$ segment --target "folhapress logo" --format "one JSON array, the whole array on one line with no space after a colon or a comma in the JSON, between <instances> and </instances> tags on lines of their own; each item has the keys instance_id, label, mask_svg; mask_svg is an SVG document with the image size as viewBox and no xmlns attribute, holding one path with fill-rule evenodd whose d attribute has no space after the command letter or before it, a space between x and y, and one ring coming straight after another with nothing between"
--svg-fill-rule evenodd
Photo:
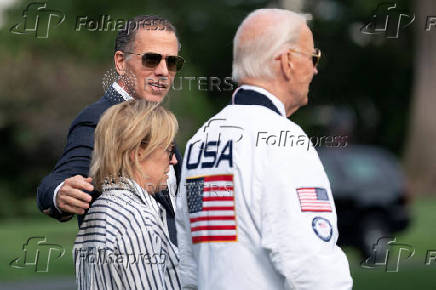
<instances>
[{"instance_id":1,"label":"folhapress logo","mask_svg":"<svg viewBox=\"0 0 436 290\"><path fill-rule=\"evenodd\" d=\"M361 263L361 267L369 269L373 269L379 267L385 267L386 272L399 272L400 260L407 260L414 256L415 252L415 248L408 244L402 243L398 243L395 238L385 237L381 237L373 246L372 251L372 255L363 262Z\"/></svg>"},{"instance_id":2,"label":"folhapress logo","mask_svg":"<svg viewBox=\"0 0 436 290\"><path fill-rule=\"evenodd\" d=\"M65 19L65 15L62 11L50 9L47 8L47 2L43 3L37 2L32 3L28 4L25 10L23 10L23 21L15 25L10 28L10 32L16 34L34 34L35 38L48 38L50 27L54 21L54 26L59 26Z\"/></svg>"},{"instance_id":3,"label":"folhapress logo","mask_svg":"<svg viewBox=\"0 0 436 290\"><path fill-rule=\"evenodd\" d=\"M28 268L34 268L35 272L48 272L49 268L49 263L53 256L57 259L61 258L65 254L65 249L61 245L55 244L46 243L47 239L44 237L30 237L23 245L23 255L14 259L9 263L10 267L19 269Z\"/></svg>"},{"instance_id":4,"label":"folhapress logo","mask_svg":"<svg viewBox=\"0 0 436 290\"><path fill-rule=\"evenodd\" d=\"M388 38L399 38L400 29L401 30L407 27L413 23L415 19L415 14L411 15L405 11L398 9L396 3L381 3L374 11L371 20L362 27L360 31L365 34L384 34Z\"/></svg>"}]
</instances>

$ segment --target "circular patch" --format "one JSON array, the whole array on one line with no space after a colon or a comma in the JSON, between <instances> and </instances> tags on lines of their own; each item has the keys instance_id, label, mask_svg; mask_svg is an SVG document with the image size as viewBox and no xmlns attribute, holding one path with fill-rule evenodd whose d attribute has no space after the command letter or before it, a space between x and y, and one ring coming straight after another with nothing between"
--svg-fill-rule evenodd
<instances>
[{"instance_id":1,"label":"circular patch","mask_svg":"<svg viewBox=\"0 0 436 290\"><path fill-rule=\"evenodd\" d=\"M329 220L322 217L315 217L312 222L312 227L316 235L322 240L326 242L330 241L333 231L332 232L332 227Z\"/></svg>"}]
</instances>

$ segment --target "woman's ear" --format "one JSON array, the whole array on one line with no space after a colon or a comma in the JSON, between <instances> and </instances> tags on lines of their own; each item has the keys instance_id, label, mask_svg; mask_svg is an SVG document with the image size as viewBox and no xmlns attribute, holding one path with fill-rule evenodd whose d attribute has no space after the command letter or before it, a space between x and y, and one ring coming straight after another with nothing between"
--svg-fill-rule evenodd
<instances>
[{"instance_id":1,"label":"woman's ear","mask_svg":"<svg viewBox=\"0 0 436 290\"><path fill-rule=\"evenodd\" d=\"M145 157L145 148L144 150L143 146L139 146L136 151L137 156L139 161L143 161Z\"/></svg>"},{"instance_id":2,"label":"woman's ear","mask_svg":"<svg viewBox=\"0 0 436 290\"><path fill-rule=\"evenodd\" d=\"M133 150L129 153L129 157L131 162L135 162L135 154L137 150Z\"/></svg>"}]
</instances>

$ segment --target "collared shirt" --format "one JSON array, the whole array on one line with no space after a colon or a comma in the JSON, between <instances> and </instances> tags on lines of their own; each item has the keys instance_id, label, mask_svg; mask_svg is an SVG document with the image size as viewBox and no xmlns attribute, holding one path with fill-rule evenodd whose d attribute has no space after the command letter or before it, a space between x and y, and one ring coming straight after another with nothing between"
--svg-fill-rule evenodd
<instances>
[{"instance_id":1,"label":"collared shirt","mask_svg":"<svg viewBox=\"0 0 436 290\"><path fill-rule=\"evenodd\" d=\"M81 226L75 241L73 251L78 289L180 289L177 266L179 262L177 249L169 239L165 210L158 202L136 183L131 180L123 178L117 183L103 186L103 193L92 205Z\"/></svg>"},{"instance_id":2,"label":"collared shirt","mask_svg":"<svg viewBox=\"0 0 436 290\"><path fill-rule=\"evenodd\" d=\"M233 94L233 98L236 94L238 89L240 88L248 90L252 90L264 95L270 100L272 101L272 103L276 106L279 111L281 115L286 117L286 112L284 106L284 105L277 97L266 90L266 89L259 87L251 85L241 85Z\"/></svg>"},{"instance_id":3,"label":"collared shirt","mask_svg":"<svg viewBox=\"0 0 436 290\"><path fill-rule=\"evenodd\" d=\"M113 82L115 83L112 83L112 88L114 88L117 92L118 93L122 96L125 101L127 101L133 99L133 97L128 94L117 82Z\"/></svg>"}]
</instances>

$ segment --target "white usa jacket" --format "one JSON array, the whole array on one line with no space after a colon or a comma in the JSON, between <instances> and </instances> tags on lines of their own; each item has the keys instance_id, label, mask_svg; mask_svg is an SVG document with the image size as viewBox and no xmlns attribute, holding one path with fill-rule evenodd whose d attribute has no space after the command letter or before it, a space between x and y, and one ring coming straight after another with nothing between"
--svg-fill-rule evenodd
<instances>
[{"instance_id":1,"label":"white usa jacket","mask_svg":"<svg viewBox=\"0 0 436 290\"><path fill-rule=\"evenodd\" d=\"M285 117L283 105L265 90L254 87L242 86L234 96L233 105L229 105L206 123L187 143L183 164L180 190L177 199L176 221L180 259L180 275L182 287L204 289L316 289L352 289L352 281L346 256L336 244L338 236L336 212L328 178L315 150L303 130Z\"/></svg>"}]
</instances>

